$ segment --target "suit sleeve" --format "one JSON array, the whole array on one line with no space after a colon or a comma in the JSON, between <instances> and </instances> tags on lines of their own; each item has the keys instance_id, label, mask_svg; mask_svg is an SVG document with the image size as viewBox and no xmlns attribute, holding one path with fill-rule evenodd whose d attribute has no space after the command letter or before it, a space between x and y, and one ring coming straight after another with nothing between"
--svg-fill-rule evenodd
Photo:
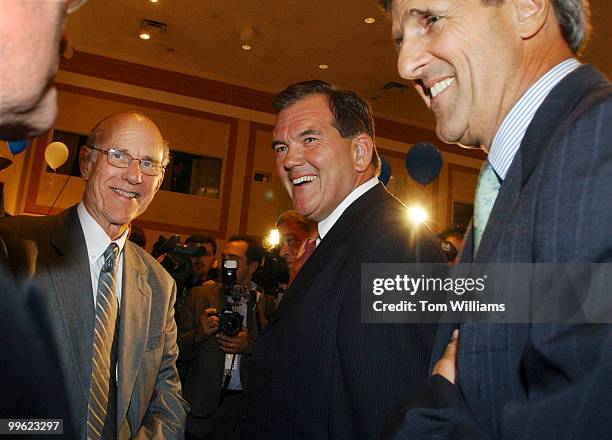
<instances>
[{"instance_id":1,"label":"suit sleeve","mask_svg":"<svg viewBox=\"0 0 612 440\"><path fill-rule=\"evenodd\" d=\"M174 317L174 303L176 299L176 285L173 281L170 300L167 305L168 311L166 315L164 347L161 363L154 392L142 423L135 437L137 439L159 438L161 433L161 438L174 439L183 438L186 421L186 413L188 406L181 396L181 387L177 370L175 364L178 356L177 335L177 329Z\"/></svg>"}]
</instances>

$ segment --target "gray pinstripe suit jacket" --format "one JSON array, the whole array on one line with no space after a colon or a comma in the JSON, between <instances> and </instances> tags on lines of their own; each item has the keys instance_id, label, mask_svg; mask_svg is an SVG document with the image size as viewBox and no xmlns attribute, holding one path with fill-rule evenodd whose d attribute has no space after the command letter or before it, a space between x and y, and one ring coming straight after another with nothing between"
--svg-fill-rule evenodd
<instances>
[{"instance_id":1,"label":"gray pinstripe suit jacket","mask_svg":"<svg viewBox=\"0 0 612 440\"><path fill-rule=\"evenodd\" d=\"M118 358L117 438L182 438L185 421L185 403L180 396L180 385L175 365L178 353L173 308L176 291L174 281L155 260L142 249L128 241L125 247L123 285L120 315ZM75 206L56 216L44 217L15 217L0 224L0 250L5 264L17 277L32 278L42 293L42 301L50 320L54 339L57 343L75 430L79 438L84 438L91 371L94 307L87 251Z\"/></svg>"},{"instance_id":2,"label":"gray pinstripe suit jacket","mask_svg":"<svg viewBox=\"0 0 612 440\"><path fill-rule=\"evenodd\" d=\"M443 404L407 411L398 438L426 438L583 439L612 439L612 399L598 387L612 384L612 336L608 325L582 325L464 324L460 326L460 342L458 354L458 389L450 386L438 388L441 394L457 393ZM474 259L472 232L467 237L461 261L490 262L552 263L575 262L612 262L612 184L612 85L589 65L580 67L557 85L542 104L529 127L500 191L484 233L478 253ZM438 359L450 336L448 332L438 334L437 352L432 359Z\"/></svg>"}]
</instances>

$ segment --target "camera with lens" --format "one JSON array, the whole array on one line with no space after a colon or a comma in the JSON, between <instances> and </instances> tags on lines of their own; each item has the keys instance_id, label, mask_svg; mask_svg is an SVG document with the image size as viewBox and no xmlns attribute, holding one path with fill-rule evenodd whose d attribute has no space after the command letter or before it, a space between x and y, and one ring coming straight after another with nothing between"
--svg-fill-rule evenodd
<instances>
[{"instance_id":1,"label":"camera with lens","mask_svg":"<svg viewBox=\"0 0 612 440\"><path fill-rule=\"evenodd\" d=\"M166 269L175 280L179 280L185 282L192 279L193 267L191 257L206 256L206 248L198 243L186 244L181 243L180 236L176 235L169 238L160 236L158 240L154 245L152 255L156 258L161 255L167 254L161 262L162 266Z\"/></svg>"},{"instance_id":2,"label":"camera with lens","mask_svg":"<svg viewBox=\"0 0 612 440\"><path fill-rule=\"evenodd\" d=\"M275 297L279 294L284 293L285 287L289 282L289 271L286 262L280 255L280 251L279 247L275 247L264 252L262 263L257 270L254 276L254 281L264 290L265 294Z\"/></svg>"},{"instance_id":3,"label":"camera with lens","mask_svg":"<svg viewBox=\"0 0 612 440\"><path fill-rule=\"evenodd\" d=\"M248 301L249 295L248 289L237 282L237 278L238 260L229 258L222 261L222 268L221 279L226 300L221 312L215 315L219 316L221 330L227 337L234 337L239 333L243 326L243 316L238 312L233 309L239 305Z\"/></svg>"}]
</instances>

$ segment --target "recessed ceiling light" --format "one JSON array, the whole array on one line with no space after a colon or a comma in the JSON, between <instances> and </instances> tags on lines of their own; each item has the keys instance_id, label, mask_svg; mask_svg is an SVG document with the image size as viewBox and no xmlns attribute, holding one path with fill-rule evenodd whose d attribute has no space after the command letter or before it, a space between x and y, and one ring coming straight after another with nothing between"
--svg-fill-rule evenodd
<instances>
[{"instance_id":1,"label":"recessed ceiling light","mask_svg":"<svg viewBox=\"0 0 612 440\"><path fill-rule=\"evenodd\" d=\"M373 17L366 17L364 20L365 23L367 24L371 24L375 23L376 19Z\"/></svg>"},{"instance_id":2,"label":"recessed ceiling light","mask_svg":"<svg viewBox=\"0 0 612 440\"><path fill-rule=\"evenodd\" d=\"M243 50L248 51L252 49L252 46L248 44L244 44L241 46Z\"/></svg>"},{"instance_id":3,"label":"recessed ceiling light","mask_svg":"<svg viewBox=\"0 0 612 440\"><path fill-rule=\"evenodd\" d=\"M144 40L149 40L151 38L150 34L143 32L141 33L140 33L139 37Z\"/></svg>"},{"instance_id":4,"label":"recessed ceiling light","mask_svg":"<svg viewBox=\"0 0 612 440\"><path fill-rule=\"evenodd\" d=\"M319 69L324 70L328 69L330 67L326 64L320 64L318 67Z\"/></svg>"},{"instance_id":5,"label":"recessed ceiling light","mask_svg":"<svg viewBox=\"0 0 612 440\"><path fill-rule=\"evenodd\" d=\"M150 0L151 2L156 3L159 1L157 0Z\"/></svg>"}]
</instances>

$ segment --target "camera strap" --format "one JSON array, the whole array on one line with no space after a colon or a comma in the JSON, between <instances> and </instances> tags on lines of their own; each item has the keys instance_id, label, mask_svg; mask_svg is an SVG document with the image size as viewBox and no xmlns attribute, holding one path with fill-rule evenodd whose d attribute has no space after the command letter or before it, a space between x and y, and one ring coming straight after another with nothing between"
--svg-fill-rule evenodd
<instances>
[{"instance_id":1,"label":"camera strap","mask_svg":"<svg viewBox=\"0 0 612 440\"><path fill-rule=\"evenodd\" d=\"M237 355L233 353L231 363L229 369L225 369L221 392L223 394L222 395L221 399L227 390L228 390L232 375L232 372L234 368L236 356Z\"/></svg>"}]
</instances>

